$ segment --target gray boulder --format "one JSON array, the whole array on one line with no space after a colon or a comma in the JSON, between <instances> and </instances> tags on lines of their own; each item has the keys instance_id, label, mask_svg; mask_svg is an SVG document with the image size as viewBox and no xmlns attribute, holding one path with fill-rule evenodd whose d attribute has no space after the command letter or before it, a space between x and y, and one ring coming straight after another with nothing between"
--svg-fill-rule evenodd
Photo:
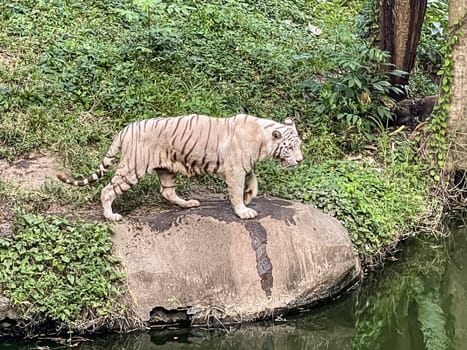
<instances>
[{"instance_id":1,"label":"gray boulder","mask_svg":"<svg viewBox=\"0 0 467 350\"><path fill-rule=\"evenodd\" d=\"M208 325L243 322L266 318L277 318L282 314L306 308L327 298L336 296L354 284L361 274L361 267L345 228L335 219L308 205L276 199L258 198L250 205L258 212L258 218L250 220L240 220L233 213L228 201L205 201L197 208L165 211L157 214L141 216L116 225L113 240L115 253L122 258L127 276L129 292L133 299L135 313L141 321L150 323L179 322L188 322L195 325Z\"/></svg>"}]
</instances>

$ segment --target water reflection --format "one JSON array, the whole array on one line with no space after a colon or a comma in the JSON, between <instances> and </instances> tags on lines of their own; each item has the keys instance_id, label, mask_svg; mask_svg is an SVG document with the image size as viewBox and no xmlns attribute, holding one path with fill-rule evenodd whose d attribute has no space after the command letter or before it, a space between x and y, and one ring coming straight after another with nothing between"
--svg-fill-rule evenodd
<instances>
[{"instance_id":1,"label":"water reflection","mask_svg":"<svg viewBox=\"0 0 467 350\"><path fill-rule=\"evenodd\" d=\"M467 257L467 230L462 219L451 221L451 236L444 240L419 241L404 246L404 251L399 261L378 274L375 279L366 281L364 286L355 294L355 333L352 343L354 349L399 349L403 350L434 349L467 349L467 302L465 295L467 288L467 277L462 270Z\"/></svg>"},{"instance_id":2,"label":"water reflection","mask_svg":"<svg viewBox=\"0 0 467 350\"><path fill-rule=\"evenodd\" d=\"M464 270L467 259L467 229L461 219L451 223L452 234L447 240L419 240L405 243L398 261L387 266L381 271L367 278L359 289L326 307L314 309L309 313L288 317L286 322L249 325L230 331L221 330L211 331L196 329L161 330L123 335L96 336L89 342L80 343L76 348L81 350L96 349L160 350L167 349L194 349L311 350L344 349L418 350L467 349L467 277ZM53 343L42 340L28 343L0 343L0 349L31 349L46 346L53 348Z\"/></svg>"}]
</instances>

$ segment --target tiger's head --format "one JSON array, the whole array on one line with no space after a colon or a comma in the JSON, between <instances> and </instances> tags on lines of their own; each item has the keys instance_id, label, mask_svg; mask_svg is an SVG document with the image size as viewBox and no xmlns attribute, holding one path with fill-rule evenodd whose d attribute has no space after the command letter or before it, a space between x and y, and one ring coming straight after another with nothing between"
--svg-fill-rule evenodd
<instances>
[{"instance_id":1,"label":"tiger's head","mask_svg":"<svg viewBox=\"0 0 467 350\"><path fill-rule=\"evenodd\" d=\"M301 140L299 137L297 130L293 121L291 118L286 118L284 122L284 127L279 128L273 131L272 134L273 139L276 143L276 145L273 156L281 162L281 166L285 168L291 166L295 165L303 160L303 156L301 152Z\"/></svg>"}]
</instances>

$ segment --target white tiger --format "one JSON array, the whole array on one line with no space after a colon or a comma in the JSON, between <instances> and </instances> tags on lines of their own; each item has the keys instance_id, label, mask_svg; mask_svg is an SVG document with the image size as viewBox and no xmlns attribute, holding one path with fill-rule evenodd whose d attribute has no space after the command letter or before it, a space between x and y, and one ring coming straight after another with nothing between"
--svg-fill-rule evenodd
<instances>
[{"instance_id":1,"label":"white tiger","mask_svg":"<svg viewBox=\"0 0 467 350\"><path fill-rule=\"evenodd\" d=\"M112 212L112 204L116 197L137 183L140 178L154 170L158 173L160 181L160 192L165 199L184 208L196 207L201 204L196 200L184 200L177 195L175 189L176 172L189 176L204 174L212 174L225 178L233 209L237 216L243 219L253 218L257 215L256 211L246 206L258 193L257 179L252 169L256 162L269 157L279 159L283 167L294 165L303 159L300 147L301 142L292 119L287 118L283 124L270 120L258 118L245 114L239 114L230 118L216 118L195 114L168 118L154 118L133 123L127 126L117 134L98 169L86 179L77 181L60 174L56 175L62 182L77 186L83 186L98 180L103 176L121 149L121 157L116 172L110 183L101 191L101 199L105 218L112 220L120 220L122 215Z\"/></svg>"}]
</instances>

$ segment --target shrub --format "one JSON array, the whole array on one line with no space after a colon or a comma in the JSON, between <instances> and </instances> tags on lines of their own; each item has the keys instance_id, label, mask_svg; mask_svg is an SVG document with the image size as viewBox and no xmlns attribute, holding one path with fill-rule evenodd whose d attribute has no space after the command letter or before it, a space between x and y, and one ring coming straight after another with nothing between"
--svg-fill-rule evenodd
<instances>
[{"instance_id":1,"label":"shrub","mask_svg":"<svg viewBox=\"0 0 467 350\"><path fill-rule=\"evenodd\" d=\"M374 47L372 47L366 42L348 33L348 28L343 28L339 40L331 44L325 44L315 54L303 55L297 57L304 65L308 61L324 60L327 66L323 71L312 78L304 81L299 85L306 93L312 108L317 116L308 121L312 124L322 122L323 114L327 116L328 122L334 123L338 127L344 128L353 127L357 133L368 133L375 127L382 129L391 118L391 112L392 102L388 96L390 92L400 91L390 84L386 72L382 71L381 67L390 66L387 62L388 58L387 54ZM399 75L404 72L394 70L389 73Z\"/></svg>"},{"instance_id":2,"label":"shrub","mask_svg":"<svg viewBox=\"0 0 467 350\"><path fill-rule=\"evenodd\" d=\"M15 216L13 236L0 239L0 292L8 297L19 312L22 319L31 321L29 326L34 326L37 315L56 321L60 327L79 330L83 330L90 326L97 327L110 318L118 319L124 316L125 311L122 305L115 304L115 300L123 294L122 284L125 276L118 270L119 260L111 256L111 245L109 228L105 225L88 223L81 221L73 222L60 217L29 214L19 210Z\"/></svg>"}]
</instances>

